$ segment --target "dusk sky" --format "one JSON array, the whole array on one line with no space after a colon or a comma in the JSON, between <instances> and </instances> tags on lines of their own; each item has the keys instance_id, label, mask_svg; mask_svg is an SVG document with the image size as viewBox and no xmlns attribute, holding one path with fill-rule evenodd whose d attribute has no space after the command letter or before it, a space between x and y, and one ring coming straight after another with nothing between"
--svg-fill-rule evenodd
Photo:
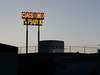
<instances>
[{"instance_id":1,"label":"dusk sky","mask_svg":"<svg viewBox=\"0 0 100 75\"><path fill-rule=\"evenodd\" d=\"M43 26L41 26L41 35L40 40L60 40L64 41L65 45L80 46L95 46L99 44L100 44L100 0L0 0L0 43L3 43L12 45L20 47L26 45L26 27L27 26L23 25L23 19L21 18L21 14L23 11L28 12L43 12L45 16L43 22ZM38 37L37 26L29 26L29 46L36 46L38 41Z\"/></svg>"}]
</instances>

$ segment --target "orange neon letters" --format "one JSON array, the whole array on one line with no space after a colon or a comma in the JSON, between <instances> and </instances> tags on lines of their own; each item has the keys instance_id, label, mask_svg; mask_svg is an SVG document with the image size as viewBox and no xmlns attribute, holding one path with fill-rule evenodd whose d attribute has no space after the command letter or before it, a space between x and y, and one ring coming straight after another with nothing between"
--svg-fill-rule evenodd
<instances>
[{"instance_id":1,"label":"orange neon letters","mask_svg":"<svg viewBox=\"0 0 100 75\"><path fill-rule=\"evenodd\" d=\"M37 18L40 19L40 13L37 13Z\"/></svg>"},{"instance_id":2,"label":"orange neon letters","mask_svg":"<svg viewBox=\"0 0 100 75\"><path fill-rule=\"evenodd\" d=\"M36 13L34 13L34 19L36 19L37 15L36 17Z\"/></svg>"},{"instance_id":3,"label":"orange neon letters","mask_svg":"<svg viewBox=\"0 0 100 75\"><path fill-rule=\"evenodd\" d=\"M41 19L44 19L44 13L41 13Z\"/></svg>"},{"instance_id":4,"label":"orange neon letters","mask_svg":"<svg viewBox=\"0 0 100 75\"><path fill-rule=\"evenodd\" d=\"M22 19L26 18L25 17L25 12L22 12Z\"/></svg>"},{"instance_id":5,"label":"orange neon letters","mask_svg":"<svg viewBox=\"0 0 100 75\"><path fill-rule=\"evenodd\" d=\"M41 25L42 27L44 17L44 13L39 13L33 12L35 13L31 12L22 12L22 19L24 19L24 25Z\"/></svg>"},{"instance_id":6,"label":"orange neon letters","mask_svg":"<svg viewBox=\"0 0 100 75\"><path fill-rule=\"evenodd\" d=\"M32 20L33 16L33 13L31 11L30 13L30 17Z\"/></svg>"},{"instance_id":7,"label":"orange neon letters","mask_svg":"<svg viewBox=\"0 0 100 75\"><path fill-rule=\"evenodd\" d=\"M22 19L26 18L29 19L44 19L44 13L39 13L33 12L35 13L31 12L22 12Z\"/></svg>"},{"instance_id":8,"label":"orange neon letters","mask_svg":"<svg viewBox=\"0 0 100 75\"><path fill-rule=\"evenodd\" d=\"M29 12L26 12L26 18L29 18Z\"/></svg>"}]
</instances>

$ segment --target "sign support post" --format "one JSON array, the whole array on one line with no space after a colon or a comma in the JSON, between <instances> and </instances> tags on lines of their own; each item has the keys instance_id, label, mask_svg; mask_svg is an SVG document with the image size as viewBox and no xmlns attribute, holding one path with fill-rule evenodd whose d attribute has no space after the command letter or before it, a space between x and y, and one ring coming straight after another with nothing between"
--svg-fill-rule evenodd
<instances>
[{"instance_id":1,"label":"sign support post","mask_svg":"<svg viewBox=\"0 0 100 75\"><path fill-rule=\"evenodd\" d=\"M26 26L26 55L28 52L28 23Z\"/></svg>"},{"instance_id":2,"label":"sign support post","mask_svg":"<svg viewBox=\"0 0 100 75\"><path fill-rule=\"evenodd\" d=\"M39 47L40 35L40 30L39 19L38 20L38 50L39 52Z\"/></svg>"}]
</instances>

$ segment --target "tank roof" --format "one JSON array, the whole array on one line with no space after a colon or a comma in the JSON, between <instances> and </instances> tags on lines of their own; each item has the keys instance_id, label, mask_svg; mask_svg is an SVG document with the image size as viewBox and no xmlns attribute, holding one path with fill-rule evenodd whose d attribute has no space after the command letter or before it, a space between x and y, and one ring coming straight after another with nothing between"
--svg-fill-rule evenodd
<instances>
[{"instance_id":1,"label":"tank roof","mask_svg":"<svg viewBox=\"0 0 100 75\"><path fill-rule=\"evenodd\" d=\"M41 41L39 42L63 42L65 41L57 40L43 40Z\"/></svg>"}]
</instances>

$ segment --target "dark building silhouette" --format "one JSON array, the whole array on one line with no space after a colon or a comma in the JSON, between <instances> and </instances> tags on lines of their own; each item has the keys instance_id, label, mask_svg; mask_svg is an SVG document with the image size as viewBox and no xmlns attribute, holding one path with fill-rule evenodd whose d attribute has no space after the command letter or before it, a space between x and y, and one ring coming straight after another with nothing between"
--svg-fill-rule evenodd
<instances>
[{"instance_id":1,"label":"dark building silhouette","mask_svg":"<svg viewBox=\"0 0 100 75\"><path fill-rule=\"evenodd\" d=\"M24 54L20 54L16 53L18 52L18 47L13 46L4 44L0 44L0 74L3 75L8 75L6 74L11 75L100 75L100 53L92 54L73 53L50 53L52 52L48 53L32 53ZM100 52L99 50L98 52Z\"/></svg>"},{"instance_id":2,"label":"dark building silhouette","mask_svg":"<svg viewBox=\"0 0 100 75\"><path fill-rule=\"evenodd\" d=\"M13 46L0 43L0 75L18 75L18 62L17 58L18 56L17 51L18 53L18 47Z\"/></svg>"},{"instance_id":3,"label":"dark building silhouette","mask_svg":"<svg viewBox=\"0 0 100 75\"><path fill-rule=\"evenodd\" d=\"M19 54L18 57L19 61L18 62L19 66L18 71L18 75L25 75L29 74L38 75L99 75L100 71L99 73L100 69L100 66L98 66L100 63L99 58L100 60L100 55L98 54L88 54L72 53L33 53L29 54Z\"/></svg>"}]
</instances>

